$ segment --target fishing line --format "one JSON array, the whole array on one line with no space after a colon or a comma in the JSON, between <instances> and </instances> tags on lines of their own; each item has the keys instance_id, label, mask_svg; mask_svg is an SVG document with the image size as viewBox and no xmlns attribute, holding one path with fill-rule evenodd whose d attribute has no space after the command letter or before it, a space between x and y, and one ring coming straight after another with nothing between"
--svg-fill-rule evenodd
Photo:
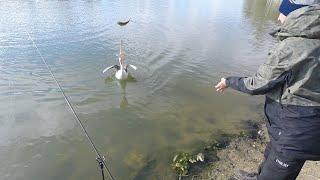
<instances>
[{"instance_id":1,"label":"fishing line","mask_svg":"<svg viewBox=\"0 0 320 180\"><path fill-rule=\"evenodd\" d=\"M113 180L114 180L114 178L106 164L104 156L101 156L101 155L98 150L93 141L86 130L78 116L69 100L62 88L60 84L53 73L50 67L47 63L42 54L38 48L35 42L31 36L29 32L27 32L28 35L30 40L32 41L33 45L37 51L46 67L49 71L51 75L59 89L65 100L70 109L75 117L75 118L81 127L91 145L95 152L97 157L96 158L96 159L98 162L101 169L102 175L103 180L104 180L104 173L103 168L105 168L108 173L110 178Z\"/></svg>"}]
</instances>

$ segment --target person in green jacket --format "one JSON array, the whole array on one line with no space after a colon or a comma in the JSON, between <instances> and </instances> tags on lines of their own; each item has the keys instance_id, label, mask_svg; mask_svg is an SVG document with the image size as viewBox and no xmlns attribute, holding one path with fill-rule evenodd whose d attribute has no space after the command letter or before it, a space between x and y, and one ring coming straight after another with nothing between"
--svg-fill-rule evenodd
<instances>
[{"instance_id":1,"label":"person in green jacket","mask_svg":"<svg viewBox=\"0 0 320 180\"><path fill-rule=\"evenodd\" d=\"M266 97L264 110L266 118L266 123L270 139L265 151L265 160L261 164L257 173L250 173L243 171L236 173L235 178L239 180L291 180L297 177L306 160L320 160L320 0L283 0L279 9L280 13L279 20L282 24L272 35L279 40L279 41L269 53L266 62L261 65L256 73L250 77L240 77L232 76L224 78L215 86L217 92L222 92L229 87L235 90L243 92L252 95L265 95Z\"/></svg>"}]
</instances>

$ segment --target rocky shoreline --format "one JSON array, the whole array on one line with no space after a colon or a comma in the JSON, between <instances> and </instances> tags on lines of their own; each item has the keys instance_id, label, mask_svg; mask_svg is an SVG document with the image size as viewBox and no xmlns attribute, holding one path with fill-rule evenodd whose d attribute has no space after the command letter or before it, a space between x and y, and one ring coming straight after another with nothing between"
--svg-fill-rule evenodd
<instances>
[{"instance_id":1,"label":"rocky shoreline","mask_svg":"<svg viewBox=\"0 0 320 180\"><path fill-rule=\"evenodd\" d=\"M187 175L178 176L178 179L207 180L220 180L233 179L234 172L238 170L244 170L252 172L256 171L260 163L263 159L263 155L264 149L268 140L266 128L264 122L256 122L248 121L248 130L240 135L225 135L217 142L209 144L203 151L205 161L203 162L189 163ZM320 180L320 162L312 161L307 161L299 175L297 180Z\"/></svg>"}]
</instances>

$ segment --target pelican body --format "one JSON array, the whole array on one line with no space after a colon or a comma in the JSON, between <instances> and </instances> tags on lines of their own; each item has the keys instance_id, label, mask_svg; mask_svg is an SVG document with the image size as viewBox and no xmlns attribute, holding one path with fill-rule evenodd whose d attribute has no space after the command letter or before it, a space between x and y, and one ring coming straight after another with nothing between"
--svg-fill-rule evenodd
<instances>
[{"instance_id":1,"label":"pelican body","mask_svg":"<svg viewBox=\"0 0 320 180\"><path fill-rule=\"evenodd\" d=\"M124 80L127 79L128 75L128 67L130 67L135 70L137 69L137 67L133 65L129 64L128 65L124 63L125 55L124 51L123 50L123 43L121 39L120 44L120 51L118 56L119 64L120 65L114 65L110 66L103 70L103 74L104 73L109 70L113 68L117 69L116 70L116 74L115 75L116 79L120 80Z\"/></svg>"}]
</instances>

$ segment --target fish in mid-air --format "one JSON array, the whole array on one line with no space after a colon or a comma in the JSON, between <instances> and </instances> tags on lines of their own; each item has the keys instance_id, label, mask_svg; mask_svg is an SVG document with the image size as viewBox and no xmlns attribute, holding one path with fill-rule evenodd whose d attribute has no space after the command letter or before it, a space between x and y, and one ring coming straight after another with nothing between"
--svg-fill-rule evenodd
<instances>
[{"instance_id":1,"label":"fish in mid-air","mask_svg":"<svg viewBox=\"0 0 320 180\"><path fill-rule=\"evenodd\" d=\"M118 21L117 24L121 26L123 26L127 25L130 21L132 19L130 19L126 21Z\"/></svg>"}]
</instances>

